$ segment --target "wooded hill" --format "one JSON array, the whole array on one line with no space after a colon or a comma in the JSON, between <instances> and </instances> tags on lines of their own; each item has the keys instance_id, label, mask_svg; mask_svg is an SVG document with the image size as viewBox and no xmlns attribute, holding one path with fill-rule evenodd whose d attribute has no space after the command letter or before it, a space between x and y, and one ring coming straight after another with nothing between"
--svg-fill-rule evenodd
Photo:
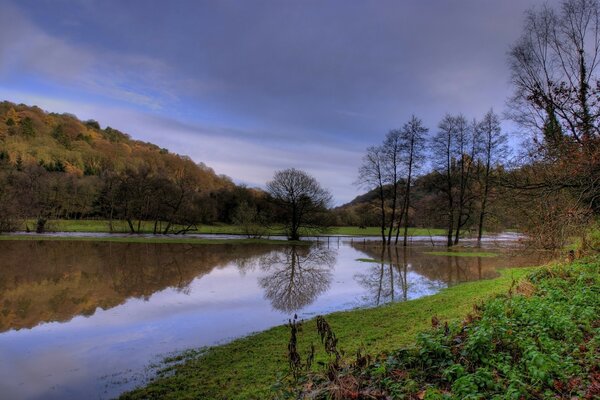
<instances>
[{"instance_id":1,"label":"wooded hill","mask_svg":"<svg viewBox=\"0 0 600 400\"><path fill-rule=\"evenodd\" d=\"M226 176L216 174L212 169L201 163L197 164L188 157L172 153L153 144L132 139L129 135L111 127L102 128L96 120L82 121L70 114L47 113L38 107L4 101L0 103L0 232L22 228L24 219L37 219L38 231L44 231L45 220L57 218L95 218L127 220L132 232L139 231L139 220L155 221L155 231L165 233L191 229L199 222L232 222L234 209L243 202L255 204L263 196L262 192L237 186Z\"/></svg>"},{"instance_id":2,"label":"wooded hill","mask_svg":"<svg viewBox=\"0 0 600 400\"><path fill-rule=\"evenodd\" d=\"M149 167L156 171L162 170L172 173L185 167L198 178L200 186L205 190L210 191L234 186L227 176L217 174L203 163L195 164L189 157L171 153L166 149L147 142L132 139L129 135L111 127L102 128L96 120L81 121L75 116L71 114L48 113L36 106L30 106L3 101L0 105L0 150L4 158L15 167L19 164L37 164L49 171L66 172L75 176L98 176L108 171L121 172L129 168Z\"/></svg>"}]
</instances>

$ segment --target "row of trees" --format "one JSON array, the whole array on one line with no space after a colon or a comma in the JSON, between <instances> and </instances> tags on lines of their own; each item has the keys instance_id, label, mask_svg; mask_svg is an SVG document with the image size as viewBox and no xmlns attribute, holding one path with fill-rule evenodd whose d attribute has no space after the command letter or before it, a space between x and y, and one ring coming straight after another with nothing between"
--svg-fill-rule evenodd
<instances>
[{"instance_id":1,"label":"row of trees","mask_svg":"<svg viewBox=\"0 0 600 400\"><path fill-rule=\"evenodd\" d=\"M388 133L381 145L369 147L359 170L358 184L364 188L377 190L382 242L390 244L395 230L395 242L397 243L402 225L404 221L404 245L407 245L408 216L410 205L410 192L413 177L421 167L424 156L424 148L426 129L423 125L421 120L413 116L410 121L405 124L402 129L392 130Z\"/></svg>"},{"instance_id":2,"label":"row of trees","mask_svg":"<svg viewBox=\"0 0 600 400\"><path fill-rule=\"evenodd\" d=\"M439 207L439 212L446 216L447 244L451 246L458 243L462 229L477 219L478 237L481 241L485 218L488 212L488 204L494 193L497 172L502 171L501 161L505 159L508 153L507 136L501 132L499 118L492 110L479 121L468 122L464 115L446 115L439 124L437 133L430 138L426 136L428 129L424 127L422 121L414 116L400 129L389 131L381 145L368 148L359 171L358 184L367 189L377 191L378 197L376 207L379 213L382 241L391 245L394 231L396 244L403 226L403 245L407 245L409 218L412 206L411 189L414 185L415 175L428 166L433 170L424 182Z\"/></svg>"},{"instance_id":3,"label":"row of trees","mask_svg":"<svg viewBox=\"0 0 600 400\"><path fill-rule=\"evenodd\" d=\"M510 201L516 206L500 218L513 223L519 217L521 226L541 239L545 247L557 246L600 212L600 79L597 72L600 61L600 3L596 0L564 0L559 7L545 6L527 12L523 34L508 53L515 91L510 103L510 116L532 140L509 168L507 138L501 130L498 116L492 110L479 120L469 120L463 115L445 115L431 135L415 115L401 128L389 132L381 144L368 148L359 171L357 183L375 195L365 203L327 214L330 196L309 174L293 169L277 172L265 192L236 187L228 180L213 173L202 173L200 166L155 146L131 140L127 135L111 128L101 129L96 121L81 122L69 115L47 114L37 108L3 102L0 106L0 230L14 229L19 219L36 218L38 230L43 230L46 219L94 217L126 220L132 232L140 231L140 221L154 221L154 231L164 233L189 231L201 222L221 222L238 223L259 235L273 222L286 223L288 237L298 239L301 233L317 230L331 217L364 225L378 224L384 244L399 243L401 235L406 246L409 225L444 227L447 232L447 246L456 245L465 229L476 230L479 241L492 216L499 220L498 205Z\"/></svg>"},{"instance_id":4,"label":"row of trees","mask_svg":"<svg viewBox=\"0 0 600 400\"><path fill-rule=\"evenodd\" d=\"M26 164L16 167L0 152L0 232L21 229L25 220L35 219L35 226L26 226L41 233L45 231L47 220L60 219L100 218L108 220L110 231L114 220L125 220L131 233L140 233L144 227L143 222L151 221L154 234L183 233L196 230L199 223L212 223L216 221L241 225L248 236L261 236L267 233L269 226L283 223L289 239L298 240L302 234L318 231L328 223L327 210L330 206L331 196L314 178L302 171L291 169L276 172L272 181L268 182L268 193L235 185L215 191L206 191L196 172L196 165L189 161L176 171L160 170L148 165L127 169L121 172L107 171L98 176L79 176L62 171L49 170L38 164Z\"/></svg>"}]
</instances>

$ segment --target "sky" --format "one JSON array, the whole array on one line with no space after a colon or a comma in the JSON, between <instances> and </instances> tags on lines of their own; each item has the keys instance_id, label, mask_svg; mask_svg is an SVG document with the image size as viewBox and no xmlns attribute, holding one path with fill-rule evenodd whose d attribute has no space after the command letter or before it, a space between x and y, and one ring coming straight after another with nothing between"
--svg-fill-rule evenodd
<instances>
[{"instance_id":1,"label":"sky","mask_svg":"<svg viewBox=\"0 0 600 400\"><path fill-rule=\"evenodd\" d=\"M307 171L332 193L337 206L364 191L354 184L365 148L380 143L388 130L401 127L413 114L422 119L432 135L445 113L462 113L469 118L479 118L491 108L501 115L512 90L506 52L520 35L525 9L544 4L538 0L380 0L376 1L340 0L169 0L0 0L0 99L37 106L52 112L68 112L129 133L133 138L151 142L204 163L238 183L263 188L276 170L293 167ZM516 129L510 121L503 121L503 129L510 133Z\"/></svg>"}]
</instances>

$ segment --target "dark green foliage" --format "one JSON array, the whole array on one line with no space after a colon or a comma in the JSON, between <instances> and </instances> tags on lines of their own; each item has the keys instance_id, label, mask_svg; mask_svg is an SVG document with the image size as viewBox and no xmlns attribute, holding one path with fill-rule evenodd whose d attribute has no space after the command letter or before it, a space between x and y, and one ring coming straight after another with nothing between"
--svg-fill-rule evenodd
<instances>
[{"instance_id":1,"label":"dark green foliage","mask_svg":"<svg viewBox=\"0 0 600 400\"><path fill-rule=\"evenodd\" d=\"M79 133L76 138L76 140L83 141L89 144L92 144L92 139L90 135L86 135L82 133Z\"/></svg>"},{"instance_id":2,"label":"dark green foliage","mask_svg":"<svg viewBox=\"0 0 600 400\"><path fill-rule=\"evenodd\" d=\"M60 160L56 160L51 162L44 162L43 160L39 162L39 165L49 172L65 172L65 167L64 163Z\"/></svg>"},{"instance_id":3,"label":"dark green foliage","mask_svg":"<svg viewBox=\"0 0 600 400\"><path fill-rule=\"evenodd\" d=\"M84 167L84 175L88 176L95 175L99 173L96 168L88 164L85 164Z\"/></svg>"},{"instance_id":4,"label":"dark green foliage","mask_svg":"<svg viewBox=\"0 0 600 400\"><path fill-rule=\"evenodd\" d=\"M51 134L53 138L63 146L68 149L71 147L71 141L69 137L65 134L63 126L59 124L53 129L52 134Z\"/></svg>"},{"instance_id":5,"label":"dark green foliage","mask_svg":"<svg viewBox=\"0 0 600 400\"><path fill-rule=\"evenodd\" d=\"M36 135L36 133L33 124L33 120L29 117L25 117L20 123L21 127L21 131L24 136L32 137Z\"/></svg>"},{"instance_id":6,"label":"dark green foliage","mask_svg":"<svg viewBox=\"0 0 600 400\"><path fill-rule=\"evenodd\" d=\"M432 321L433 329L418 336L416 346L379 357L377 362L368 367L358 368L353 364L340 369L335 377L331 377L329 371L310 374L303 378L304 386L296 391L301 397L320 398L331 398L342 392L351 398L444 399L513 399L600 398L600 258L572 265L542 269L532 274L506 295L495 298L478 307L460 324L442 324L434 317Z\"/></svg>"},{"instance_id":7,"label":"dark green foliage","mask_svg":"<svg viewBox=\"0 0 600 400\"><path fill-rule=\"evenodd\" d=\"M91 119L84 122L84 124L89 128L97 130L100 130L100 124L95 120Z\"/></svg>"},{"instance_id":8,"label":"dark green foliage","mask_svg":"<svg viewBox=\"0 0 600 400\"><path fill-rule=\"evenodd\" d=\"M123 133L118 130L114 129L109 126L102 132L104 137L110 141L113 142L120 142L125 141L130 139L129 135Z\"/></svg>"}]
</instances>

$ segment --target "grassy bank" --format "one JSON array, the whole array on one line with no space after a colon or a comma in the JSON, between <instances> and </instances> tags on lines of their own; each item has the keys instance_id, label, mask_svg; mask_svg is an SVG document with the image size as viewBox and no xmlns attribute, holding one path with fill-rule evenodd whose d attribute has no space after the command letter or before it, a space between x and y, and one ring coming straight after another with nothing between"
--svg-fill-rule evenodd
<instances>
[{"instance_id":1,"label":"grassy bank","mask_svg":"<svg viewBox=\"0 0 600 400\"><path fill-rule=\"evenodd\" d=\"M434 321L433 327L419 334L415 346L398 349L389 354L381 355L373 354L370 365L363 356L354 363L338 362L332 357L328 366L303 375L298 382L287 378L280 386L283 398L307 398L318 400L338 398L460 399L600 399L600 257L580 260L571 264L539 269L529 275L505 295L488 300L471 313L462 323L447 325Z\"/></svg>"},{"instance_id":2,"label":"grassy bank","mask_svg":"<svg viewBox=\"0 0 600 400\"><path fill-rule=\"evenodd\" d=\"M277 376L288 369L286 356L289 331L285 326L279 326L225 345L187 354L183 363L166 367L160 377L145 387L123 395L124 399L193 398L212 399L262 399L272 397L271 387ZM414 342L417 334L431 326L431 319L434 315L442 321L459 321L473 309L473 305L500 293L506 293L515 279L519 279L533 269L504 269L499 278L462 284L442 291L435 295L403 303L397 303L376 308L334 313L327 316L328 321L337 335L342 349L351 354L361 345L370 353L386 352ZM299 349L306 350L312 341L316 345L314 334L299 336ZM315 332L315 320L305 322L304 331Z\"/></svg>"},{"instance_id":3,"label":"grassy bank","mask_svg":"<svg viewBox=\"0 0 600 400\"><path fill-rule=\"evenodd\" d=\"M51 220L47 222L47 228L49 231L64 232L87 232L106 233L111 232L110 225L108 220ZM358 228L360 227L345 226L347 227L332 227L324 235L374 236L380 236L380 228L374 227ZM201 225L192 233L209 234L244 234L241 226L222 224L216 224L214 225ZM445 231L441 229L409 228L409 236L418 236L443 235ZM112 223L112 233L129 233L130 229L126 221L120 220L114 220ZM152 233L154 228L154 223L150 221L142 221L140 224L140 233ZM269 230L268 234L273 235L280 235L284 234L283 228L275 226ZM21 230L35 230L35 221L29 219ZM134 224L137 229L137 222Z\"/></svg>"}]
</instances>

